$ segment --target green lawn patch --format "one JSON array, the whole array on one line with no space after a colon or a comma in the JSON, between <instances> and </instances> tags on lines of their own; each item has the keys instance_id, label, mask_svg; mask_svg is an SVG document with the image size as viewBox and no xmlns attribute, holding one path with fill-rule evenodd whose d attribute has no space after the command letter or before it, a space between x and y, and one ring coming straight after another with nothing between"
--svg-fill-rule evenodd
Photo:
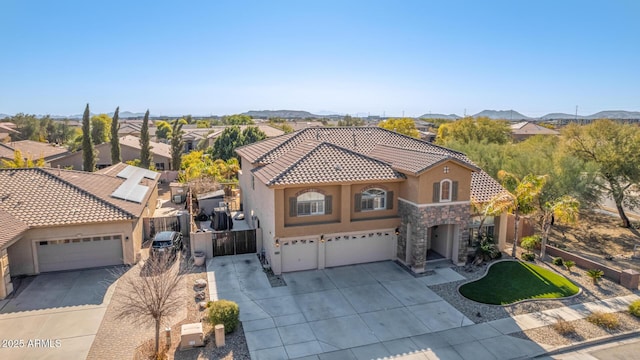
<instances>
[{"instance_id":1,"label":"green lawn patch","mask_svg":"<svg viewBox=\"0 0 640 360\"><path fill-rule=\"evenodd\" d=\"M475 301L488 304L505 305L528 299L550 299L567 297L579 293L579 288L563 276L549 270L530 263L515 261L502 261L492 265L485 276L478 280L464 285L458 289L463 296Z\"/></svg>"}]
</instances>

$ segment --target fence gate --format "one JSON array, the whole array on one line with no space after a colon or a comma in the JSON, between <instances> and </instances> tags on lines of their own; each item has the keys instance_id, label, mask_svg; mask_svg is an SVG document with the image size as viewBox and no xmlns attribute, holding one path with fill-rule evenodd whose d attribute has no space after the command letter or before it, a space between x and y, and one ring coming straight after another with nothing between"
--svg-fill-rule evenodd
<instances>
[{"instance_id":1,"label":"fence gate","mask_svg":"<svg viewBox=\"0 0 640 360\"><path fill-rule=\"evenodd\" d=\"M256 253L256 233L255 228L251 230L230 231L216 232L212 233L213 249L213 256L219 256L252 253Z\"/></svg>"},{"instance_id":2,"label":"fence gate","mask_svg":"<svg viewBox=\"0 0 640 360\"><path fill-rule=\"evenodd\" d=\"M170 216L168 217L157 217L149 218L147 217L143 218L143 238L145 241L148 240L153 239L156 233L163 231L176 231L180 232L181 228L180 224L179 217L175 216Z\"/></svg>"}]
</instances>

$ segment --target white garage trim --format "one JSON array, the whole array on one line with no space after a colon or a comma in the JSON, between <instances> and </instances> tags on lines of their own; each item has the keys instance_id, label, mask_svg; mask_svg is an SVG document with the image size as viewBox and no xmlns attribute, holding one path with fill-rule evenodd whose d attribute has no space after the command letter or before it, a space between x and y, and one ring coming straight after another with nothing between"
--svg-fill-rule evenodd
<instances>
[{"instance_id":1,"label":"white garage trim","mask_svg":"<svg viewBox=\"0 0 640 360\"><path fill-rule=\"evenodd\" d=\"M334 234L325 235L325 261L326 267L331 267L354 264L388 260L395 258L396 244L396 239L395 230L389 229L383 230L374 230L365 232Z\"/></svg>"},{"instance_id":2,"label":"white garage trim","mask_svg":"<svg viewBox=\"0 0 640 360\"><path fill-rule=\"evenodd\" d=\"M108 235L100 235L61 239L51 239L33 240L32 245L35 273L54 271L71 270L123 264L124 234L110 234Z\"/></svg>"}]
</instances>

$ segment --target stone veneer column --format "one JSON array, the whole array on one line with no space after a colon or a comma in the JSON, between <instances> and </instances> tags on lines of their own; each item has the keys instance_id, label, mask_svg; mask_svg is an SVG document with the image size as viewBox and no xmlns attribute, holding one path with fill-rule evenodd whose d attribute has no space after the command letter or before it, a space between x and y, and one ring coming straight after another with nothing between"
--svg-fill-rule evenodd
<instances>
[{"instance_id":1,"label":"stone veneer column","mask_svg":"<svg viewBox=\"0 0 640 360\"><path fill-rule=\"evenodd\" d=\"M457 237L452 240L458 242L458 253L452 255L454 263L466 262L466 239L468 239L468 225L470 217L470 206L468 203L460 204L441 204L437 205L420 207L401 200L399 203L399 214L401 218L400 234L398 236L397 254L400 259L405 259L406 251L410 251L411 255L411 263L406 265L411 267L412 270L417 273L425 271L427 241L429 228L436 225L444 225L449 224L458 225ZM406 250L406 233L407 223L411 223L411 248Z\"/></svg>"}]
</instances>

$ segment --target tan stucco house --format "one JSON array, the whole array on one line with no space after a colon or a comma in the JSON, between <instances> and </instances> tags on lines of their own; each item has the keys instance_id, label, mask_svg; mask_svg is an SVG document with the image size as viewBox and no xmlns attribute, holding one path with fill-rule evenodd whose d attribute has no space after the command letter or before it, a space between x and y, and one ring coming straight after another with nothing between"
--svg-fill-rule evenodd
<instances>
[{"instance_id":1,"label":"tan stucco house","mask_svg":"<svg viewBox=\"0 0 640 360\"><path fill-rule=\"evenodd\" d=\"M424 272L429 261L447 259L457 264L465 263L471 236L476 232L479 221L471 212L471 202L486 202L504 190L498 183L461 153L387 130L371 127L349 127L345 128L309 128L242 147L235 150L241 159L241 173L239 179L245 216L256 227L262 228L257 249L263 249L275 273L312 269L383 260L398 260L417 273ZM503 243L506 231L506 216L486 220L485 225Z\"/></svg>"},{"instance_id":2,"label":"tan stucco house","mask_svg":"<svg viewBox=\"0 0 640 360\"><path fill-rule=\"evenodd\" d=\"M152 160L157 171L171 170L171 147L167 144L150 141ZM132 135L127 135L119 138L121 153L121 160L124 162L139 159L141 149L140 142L140 138ZM57 159L50 162L51 167L70 168L77 170L82 170L83 166L83 151L80 150ZM97 152L96 161L96 165L98 169L104 168L112 165L111 156L111 144L107 142L94 146Z\"/></svg>"},{"instance_id":3,"label":"tan stucco house","mask_svg":"<svg viewBox=\"0 0 640 360\"><path fill-rule=\"evenodd\" d=\"M29 158L35 162L40 159L44 159L45 163L49 165L53 162L70 154L70 153L66 147L54 144L29 140L21 140L19 141L12 141L4 143L0 143L0 159L9 160L14 160L15 152L16 150L20 151L25 160Z\"/></svg>"},{"instance_id":4,"label":"tan stucco house","mask_svg":"<svg viewBox=\"0 0 640 360\"><path fill-rule=\"evenodd\" d=\"M514 141L522 141L527 139L533 136L539 135L552 136L557 136L561 133L555 130L541 126L532 122L526 121L521 122L517 123L511 125L511 129L512 137Z\"/></svg>"},{"instance_id":5,"label":"tan stucco house","mask_svg":"<svg viewBox=\"0 0 640 360\"><path fill-rule=\"evenodd\" d=\"M121 163L94 173L47 168L0 169L0 229L0 295L0 300L12 291L11 276L36 274L44 272L87 268L120 264L130 264L137 261L142 244L142 218L153 215L157 198L158 173Z\"/></svg>"}]
</instances>

